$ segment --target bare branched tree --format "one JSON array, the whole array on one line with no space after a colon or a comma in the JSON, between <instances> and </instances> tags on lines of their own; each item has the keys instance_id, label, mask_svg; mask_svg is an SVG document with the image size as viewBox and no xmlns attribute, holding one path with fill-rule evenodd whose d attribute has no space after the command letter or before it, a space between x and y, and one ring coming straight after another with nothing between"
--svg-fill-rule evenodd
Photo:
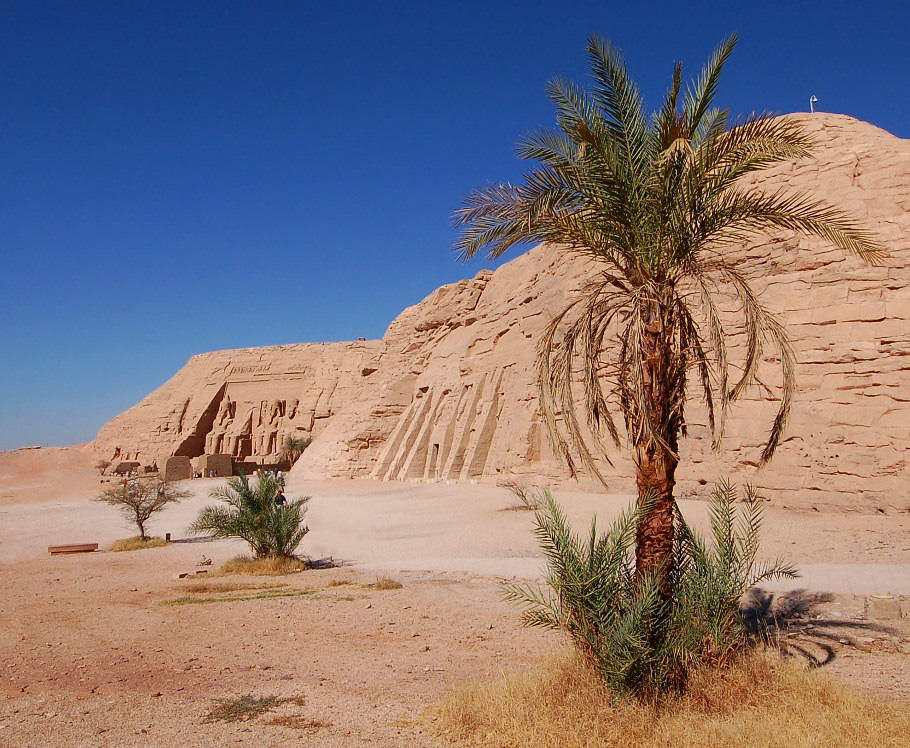
<instances>
[{"instance_id":1,"label":"bare branched tree","mask_svg":"<svg viewBox=\"0 0 910 748\"><path fill-rule=\"evenodd\" d=\"M515 479L505 479L496 484L511 492L520 502L515 508L530 511L536 511L541 507L542 501L541 493L534 487Z\"/></svg>"},{"instance_id":2,"label":"bare branched tree","mask_svg":"<svg viewBox=\"0 0 910 748\"><path fill-rule=\"evenodd\" d=\"M147 541L146 524L151 517L162 510L167 506L178 502L189 496L190 492L172 482L163 481L158 476L131 478L116 482L103 490L96 500L118 508L126 519L135 524L139 531L139 536L142 541Z\"/></svg>"}]
</instances>

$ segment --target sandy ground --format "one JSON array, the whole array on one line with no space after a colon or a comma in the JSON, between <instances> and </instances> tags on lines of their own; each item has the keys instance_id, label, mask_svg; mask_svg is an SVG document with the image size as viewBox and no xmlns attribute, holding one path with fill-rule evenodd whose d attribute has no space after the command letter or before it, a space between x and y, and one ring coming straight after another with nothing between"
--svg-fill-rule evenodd
<instances>
[{"instance_id":1,"label":"sandy ground","mask_svg":"<svg viewBox=\"0 0 910 748\"><path fill-rule=\"evenodd\" d=\"M331 558L342 566L306 572L277 580L257 578L245 582L284 583L299 596L180 605L165 603L188 595L187 587L205 577L177 581L176 573L195 570L204 554L218 564L244 549L233 542L181 542L146 551L49 557L47 545L68 542L108 542L132 534L115 510L87 499L101 487L85 453L70 449L0 455L0 645L0 746L212 746L216 745L429 746L440 744L431 737L424 712L455 686L526 666L563 645L559 636L518 628L516 610L501 601L501 578L535 575L541 563L530 533L530 514L506 510L513 498L503 489L489 486L392 484L357 482L292 483L288 495L313 495L303 551L315 558ZM910 630L907 623L862 621L862 598L849 589L868 579L910 578L910 516L799 514L769 507L765 527L765 554L788 557L806 569L853 569L858 579L845 583L846 574L831 575L835 596L810 586L810 593L776 590L776 596L802 612L788 633L794 648L819 661L832 674L891 698L910 699ZM204 722L215 700L248 694L296 698L255 721L230 724ZM187 481L194 496L152 520L152 531L180 539L216 481ZM606 521L629 499L560 490L558 495L574 521L587 523L593 511ZM383 591L365 587L383 573L401 581L403 589ZM685 501L683 511L696 526L706 521L706 505ZM269 724L276 714L299 717L296 728ZM345 580L356 584L327 586Z\"/></svg>"},{"instance_id":2,"label":"sandy ground","mask_svg":"<svg viewBox=\"0 0 910 748\"><path fill-rule=\"evenodd\" d=\"M98 492L99 472L93 469L93 459L86 447L71 447L31 448L0 452L0 509L8 505L37 503L44 504L63 499L71 501L90 498Z\"/></svg>"}]
</instances>

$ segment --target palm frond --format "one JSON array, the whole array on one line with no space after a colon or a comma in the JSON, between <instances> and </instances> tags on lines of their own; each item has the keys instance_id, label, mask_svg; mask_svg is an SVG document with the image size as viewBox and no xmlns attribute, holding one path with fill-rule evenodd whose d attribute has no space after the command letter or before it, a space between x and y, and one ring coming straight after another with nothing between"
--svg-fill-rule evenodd
<instances>
[{"instance_id":1,"label":"palm frond","mask_svg":"<svg viewBox=\"0 0 910 748\"><path fill-rule=\"evenodd\" d=\"M705 114L710 110L717 95L721 74L733 51L738 39L736 34L730 34L715 50L693 86L691 86L685 98L683 110L688 127L693 130L699 127Z\"/></svg>"}]
</instances>

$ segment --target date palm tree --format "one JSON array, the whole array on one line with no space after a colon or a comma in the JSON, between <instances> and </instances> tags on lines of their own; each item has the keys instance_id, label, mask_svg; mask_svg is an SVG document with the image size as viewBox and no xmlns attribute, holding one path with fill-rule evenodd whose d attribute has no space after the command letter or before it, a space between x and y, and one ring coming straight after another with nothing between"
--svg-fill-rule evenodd
<instances>
[{"instance_id":1,"label":"date palm tree","mask_svg":"<svg viewBox=\"0 0 910 748\"><path fill-rule=\"evenodd\" d=\"M205 507L188 529L189 533L197 535L206 532L218 538L238 538L247 542L257 558L291 558L308 531L308 527L303 524L309 497L278 503L283 496L283 482L267 472L260 470L254 483L246 475L230 478L225 485L212 489L211 496L224 504Z\"/></svg>"},{"instance_id":2,"label":"date palm tree","mask_svg":"<svg viewBox=\"0 0 910 748\"><path fill-rule=\"evenodd\" d=\"M639 498L649 497L649 509L636 528L636 575L660 575L667 595L674 543L674 487L680 437L686 434L687 383L694 377L704 397L715 446L719 444L728 407L753 386L765 353L773 351L781 366L780 402L761 455L762 464L771 459L785 431L795 385L795 357L782 320L759 300L731 249L744 240L768 230L782 229L813 235L873 263L881 259L882 250L869 233L836 208L803 193L750 187L742 178L780 163L810 157L813 142L795 120L755 115L733 124L728 110L714 107L720 75L734 48L735 36L721 43L698 77L683 87L681 63L675 66L671 84L659 110L650 117L619 52L605 40L592 36L587 47L593 82L589 91L573 83L555 79L547 89L557 111L558 129L535 131L518 141L517 156L537 163L519 185L495 184L469 194L453 220L464 228L455 246L465 260L484 250L493 259L520 242L546 242L565 254L595 259L599 272L590 285L552 319L539 342L537 360L540 407L551 441L574 475L580 466L604 481L597 460L609 461L610 445L620 446L623 435L611 411L619 407L635 467ZM745 355L734 378L726 350L732 323L720 310L719 299L733 296L739 309L736 327L745 333Z\"/></svg>"}]
</instances>

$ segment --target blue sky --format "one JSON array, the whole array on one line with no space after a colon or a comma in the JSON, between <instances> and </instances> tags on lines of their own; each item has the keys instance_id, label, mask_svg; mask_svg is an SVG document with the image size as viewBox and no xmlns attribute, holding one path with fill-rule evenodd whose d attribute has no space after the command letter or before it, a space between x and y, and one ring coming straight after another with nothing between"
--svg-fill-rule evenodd
<instances>
[{"instance_id":1,"label":"blue sky","mask_svg":"<svg viewBox=\"0 0 910 748\"><path fill-rule=\"evenodd\" d=\"M736 30L741 40L722 87L721 101L736 112L806 110L812 93L823 110L851 114L904 137L910 136L907 97L909 11L904 3L762 3L462 2L60 2L4 2L0 10L0 318L4 364L0 369L0 448L88 441L102 424L164 382L194 353L222 348L381 336L392 317L442 284L475 274L486 262L457 263L449 217L467 191L490 180L519 179L523 166L512 154L517 136L554 119L543 89L553 75L584 79L586 36L598 32L619 44L650 102L659 100L677 58L694 72L724 35Z\"/></svg>"}]
</instances>

